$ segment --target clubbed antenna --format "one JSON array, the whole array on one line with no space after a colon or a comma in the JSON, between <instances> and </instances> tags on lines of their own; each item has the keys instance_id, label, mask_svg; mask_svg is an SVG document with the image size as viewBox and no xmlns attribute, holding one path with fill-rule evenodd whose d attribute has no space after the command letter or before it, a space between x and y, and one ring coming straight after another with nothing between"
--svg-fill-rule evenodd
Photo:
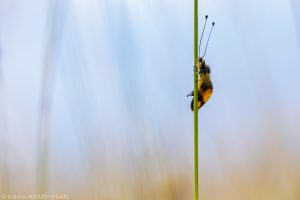
<instances>
[{"instance_id":1,"label":"clubbed antenna","mask_svg":"<svg viewBox=\"0 0 300 200\"><path fill-rule=\"evenodd\" d=\"M198 53L198 57L200 57L200 50L202 38L205 30L206 24L208 17L208 15L205 15L205 25L204 25L200 40L199 48Z\"/></svg>"},{"instance_id":2,"label":"clubbed antenna","mask_svg":"<svg viewBox=\"0 0 300 200\"><path fill-rule=\"evenodd\" d=\"M208 45L209 41L213 28L215 24L215 22L212 22L212 25L209 35L206 46L205 51L202 57L200 58L204 58L204 56L205 56Z\"/></svg>"}]
</instances>

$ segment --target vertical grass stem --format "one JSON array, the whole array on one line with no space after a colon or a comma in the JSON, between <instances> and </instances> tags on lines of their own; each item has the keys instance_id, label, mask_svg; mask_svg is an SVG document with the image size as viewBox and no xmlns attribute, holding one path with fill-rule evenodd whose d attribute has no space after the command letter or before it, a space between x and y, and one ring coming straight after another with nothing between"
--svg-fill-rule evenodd
<instances>
[{"instance_id":1,"label":"vertical grass stem","mask_svg":"<svg viewBox=\"0 0 300 200\"><path fill-rule=\"evenodd\" d=\"M198 56L198 0L194 0L194 95L194 144L194 200L198 200L199 196L198 189L198 102L198 88L197 84L198 78L197 68Z\"/></svg>"}]
</instances>

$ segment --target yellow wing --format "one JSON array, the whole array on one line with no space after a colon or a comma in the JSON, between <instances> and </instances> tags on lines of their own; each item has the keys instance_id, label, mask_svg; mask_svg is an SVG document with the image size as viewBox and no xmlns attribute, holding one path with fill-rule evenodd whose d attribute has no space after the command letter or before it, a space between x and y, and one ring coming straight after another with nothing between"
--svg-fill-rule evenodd
<instances>
[{"instance_id":1,"label":"yellow wing","mask_svg":"<svg viewBox=\"0 0 300 200\"><path fill-rule=\"evenodd\" d=\"M209 100L212 95L213 91L213 90L211 87L210 89L206 89L203 93L203 101L206 102Z\"/></svg>"}]
</instances>

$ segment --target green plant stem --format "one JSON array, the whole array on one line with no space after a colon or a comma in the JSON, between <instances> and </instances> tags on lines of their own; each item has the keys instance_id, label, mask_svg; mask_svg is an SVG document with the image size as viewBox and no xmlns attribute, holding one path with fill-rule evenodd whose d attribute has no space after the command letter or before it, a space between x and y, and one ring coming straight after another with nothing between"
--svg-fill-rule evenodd
<instances>
[{"instance_id":1,"label":"green plant stem","mask_svg":"<svg viewBox=\"0 0 300 200\"><path fill-rule=\"evenodd\" d=\"M198 192L198 85L197 87L198 78L197 67L196 67L198 60L198 0L194 0L194 200L198 200L199 193Z\"/></svg>"}]
</instances>

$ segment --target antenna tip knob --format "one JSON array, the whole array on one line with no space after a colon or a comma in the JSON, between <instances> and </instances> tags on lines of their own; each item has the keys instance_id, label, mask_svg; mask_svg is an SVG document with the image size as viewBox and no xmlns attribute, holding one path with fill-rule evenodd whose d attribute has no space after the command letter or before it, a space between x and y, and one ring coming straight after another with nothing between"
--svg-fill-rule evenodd
<instances>
[{"instance_id":1,"label":"antenna tip knob","mask_svg":"<svg viewBox=\"0 0 300 200\"><path fill-rule=\"evenodd\" d=\"M206 20L208 17L208 15L205 15Z\"/></svg>"},{"instance_id":2,"label":"antenna tip knob","mask_svg":"<svg viewBox=\"0 0 300 200\"><path fill-rule=\"evenodd\" d=\"M215 24L215 22L212 22L213 27Z\"/></svg>"}]
</instances>

